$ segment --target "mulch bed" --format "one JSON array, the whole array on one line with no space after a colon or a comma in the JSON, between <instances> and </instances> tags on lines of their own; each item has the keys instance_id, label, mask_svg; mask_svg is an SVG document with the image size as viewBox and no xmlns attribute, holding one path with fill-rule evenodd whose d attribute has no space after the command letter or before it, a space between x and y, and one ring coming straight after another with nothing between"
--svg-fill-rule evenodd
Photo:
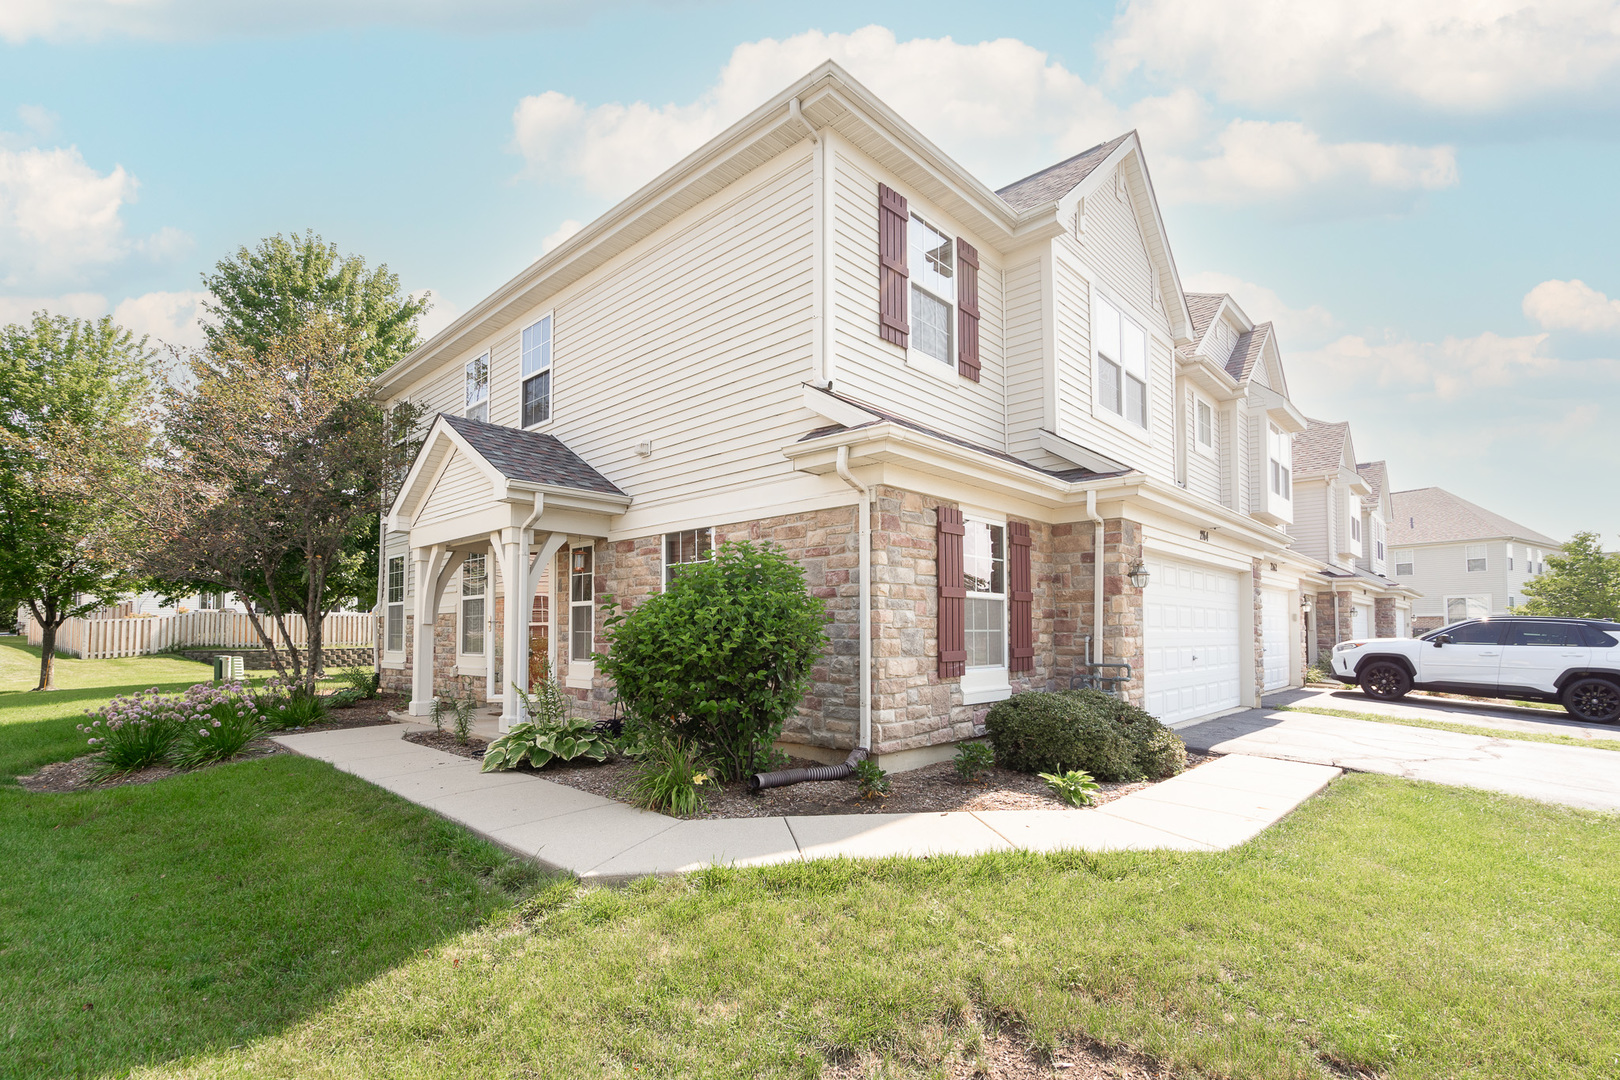
<instances>
[{"instance_id":1,"label":"mulch bed","mask_svg":"<svg viewBox=\"0 0 1620 1080\"><path fill-rule=\"evenodd\" d=\"M31 775L16 778L20 788L35 793L67 793L149 783L169 778L185 771L168 766L157 766L121 775L96 783L88 779L96 763L96 754L87 754L68 761L47 764ZM362 727L394 722L388 715L389 710L400 707L404 700L396 695L358 702L347 709L333 710L323 722L305 727L288 729L277 734L304 733ZM206 768L254 760L289 752L268 737L249 743L240 754L228 760L201 767Z\"/></svg>"},{"instance_id":2,"label":"mulch bed","mask_svg":"<svg viewBox=\"0 0 1620 1080\"><path fill-rule=\"evenodd\" d=\"M710 796L703 818L736 818L854 814L893 814L961 811L1069 809L1069 805L1055 795L1039 777L997 768L981 782L961 782L950 762L944 762L890 775L891 789L886 799L861 799L854 781L809 782L750 794L744 781L721 785ZM536 772L542 778L622 802L633 778L634 763L621 758L602 763L559 763ZM461 745L450 732L429 731L405 735L405 740L481 761L487 742L476 737ZM1094 806L1151 786L1151 782L1103 785L1094 795ZM1215 757L1188 752L1189 769ZM788 767L814 766L822 763L794 757Z\"/></svg>"}]
</instances>

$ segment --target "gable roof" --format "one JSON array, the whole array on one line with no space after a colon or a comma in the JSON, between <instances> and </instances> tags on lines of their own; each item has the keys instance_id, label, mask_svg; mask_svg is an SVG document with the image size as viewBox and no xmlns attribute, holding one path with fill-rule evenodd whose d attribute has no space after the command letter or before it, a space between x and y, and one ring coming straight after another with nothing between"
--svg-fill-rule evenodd
<instances>
[{"instance_id":1,"label":"gable roof","mask_svg":"<svg viewBox=\"0 0 1620 1080\"><path fill-rule=\"evenodd\" d=\"M1384 461L1357 464L1357 471L1368 484L1371 490L1369 494L1363 497L1363 508L1370 510L1377 510L1388 485L1387 465Z\"/></svg>"},{"instance_id":2,"label":"gable roof","mask_svg":"<svg viewBox=\"0 0 1620 1080\"><path fill-rule=\"evenodd\" d=\"M1273 328L1270 322L1257 325L1251 330L1240 335L1231 355L1226 362L1225 369L1237 381L1242 382L1249 379L1263 354L1267 341L1271 337Z\"/></svg>"},{"instance_id":3,"label":"gable roof","mask_svg":"<svg viewBox=\"0 0 1620 1080\"><path fill-rule=\"evenodd\" d=\"M1082 182L1122 144L1133 135L1133 130L997 190L996 194L1016 210L1022 210L1060 200Z\"/></svg>"},{"instance_id":4,"label":"gable roof","mask_svg":"<svg viewBox=\"0 0 1620 1080\"><path fill-rule=\"evenodd\" d=\"M1390 541L1391 545L1467 541L1497 538L1511 538L1557 549L1563 546L1561 542L1505 518L1438 487L1430 487L1392 493L1394 519L1391 524Z\"/></svg>"},{"instance_id":5,"label":"gable roof","mask_svg":"<svg viewBox=\"0 0 1620 1080\"><path fill-rule=\"evenodd\" d=\"M1184 293L1191 323L1191 337L1195 343L1201 340L1216 316L1227 294Z\"/></svg>"},{"instance_id":6,"label":"gable roof","mask_svg":"<svg viewBox=\"0 0 1620 1080\"><path fill-rule=\"evenodd\" d=\"M1308 418L1308 427L1293 436L1293 466L1296 473L1318 473L1335 472L1343 462L1349 433L1349 422L1326 422Z\"/></svg>"},{"instance_id":7,"label":"gable roof","mask_svg":"<svg viewBox=\"0 0 1620 1080\"><path fill-rule=\"evenodd\" d=\"M553 435L507 427L449 414L439 414L443 421L460 435L475 452L508 479L619 496L625 494Z\"/></svg>"}]
</instances>

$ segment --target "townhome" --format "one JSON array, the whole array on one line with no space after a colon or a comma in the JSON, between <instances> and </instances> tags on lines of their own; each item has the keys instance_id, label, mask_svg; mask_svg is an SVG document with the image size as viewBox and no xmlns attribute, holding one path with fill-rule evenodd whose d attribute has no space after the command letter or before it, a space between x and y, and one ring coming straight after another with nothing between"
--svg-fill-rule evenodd
<instances>
[{"instance_id":1,"label":"townhome","mask_svg":"<svg viewBox=\"0 0 1620 1080\"><path fill-rule=\"evenodd\" d=\"M1337 642L1354 638L1408 636L1416 593L1386 576L1390 511L1387 468L1384 462L1357 464L1349 423L1314 420L1293 440L1297 514L1292 530L1298 551L1320 562L1317 588L1311 603L1311 659L1328 653Z\"/></svg>"},{"instance_id":2,"label":"townhome","mask_svg":"<svg viewBox=\"0 0 1620 1080\"><path fill-rule=\"evenodd\" d=\"M993 192L830 61L767 102L485 298L378 380L379 394L434 416L386 523L381 565L383 672L419 715L459 680L501 707L503 726L519 715L507 685L545 655L585 712L610 715L615 695L590 658L603 649L603 603L636 604L727 540L770 541L804 565L808 586L828 603L830 646L785 737L796 752L833 759L859 743L896 769L938 760L980 729L987 705L1020 689L1066 687L1100 663L1129 665L1126 695L1172 723L1254 703L1267 687L1297 681L1304 665L1302 604L1314 567L1289 550L1293 503L1291 438L1306 422L1288 398L1275 338L1222 297L1184 297L1138 137L1132 132Z\"/></svg>"},{"instance_id":3,"label":"townhome","mask_svg":"<svg viewBox=\"0 0 1620 1080\"><path fill-rule=\"evenodd\" d=\"M1523 600L1523 585L1545 571L1545 555L1561 551L1562 545L1548 536L1507 519L1438 487L1393 492L1390 540L1394 578L1422 596L1414 605L1414 628L1421 632L1456 621L1512 612Z\"/></svg>"}]
</instances>

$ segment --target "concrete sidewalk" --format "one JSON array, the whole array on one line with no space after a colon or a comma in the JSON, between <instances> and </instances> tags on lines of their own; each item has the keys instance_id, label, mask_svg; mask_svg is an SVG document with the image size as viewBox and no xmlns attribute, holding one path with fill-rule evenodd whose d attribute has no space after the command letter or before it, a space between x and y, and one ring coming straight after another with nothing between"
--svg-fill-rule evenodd
<instances>
[{"instance_id":1,"label":"concrete sidewalk","mask_svg":"<svg viewBox=\"0 0 1620 1080\"><path fill-rule=\"evenodd\" d=\"M1488 790L1586 809L1620 811L1620 751L1454 733L1385 723L1261 708L1236 713L1177 730L1190 749L1226 754L1254 755Z\"/></svg>"},{"instance_id":2,"label":"concrete sidewalk","mask_svg":"<svg viewBox=\"0 0 1620 1080\"><path fill-rule=\"evenodd\" d=\"M679 874L711 865L760 865L824 858L973 854L1002 850L1221 850L1244 842L1277 821L1341 773L1336 767L1232 755L1093 809L683 820L641 810L524 772L480 773L479 762L401 740L407 727L390 725L278 736L276 741L294 752L324 761L430 809L519 854L594 882L617 883L652 874Z\"/></svg>"}]
</instances>

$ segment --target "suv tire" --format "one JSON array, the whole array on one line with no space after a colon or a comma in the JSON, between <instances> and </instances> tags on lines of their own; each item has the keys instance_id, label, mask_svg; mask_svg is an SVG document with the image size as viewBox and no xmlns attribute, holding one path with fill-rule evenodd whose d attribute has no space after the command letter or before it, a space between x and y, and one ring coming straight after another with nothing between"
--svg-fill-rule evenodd
<instances>
[{"instance_id":1,"label":"suv tire","mask_svg":"<svg viewBox=\"0 0 1620 1080\"><path fill-rule=\"evenodd\" d=\"M1384 701L1395 701L1403 697L1412 689L1412 676L1402 664L1387 660L1374 660L1367 663L1358 674L1358 685L1367 696Z\"/></svg>"},{"instance_id":2,"label":"suv tire","mask_svg":"<svg viewBox=\"0 0 1620 1080\"><path fill-rule=\"evenodd\" d=\"M1591 676L1575 678L1565 687L1561 696L1562 703L1570 715L1580 721L1594 723L1610 723L1620 719L1620 686L1608 679Z\"/></svg>"}]
</instances>

